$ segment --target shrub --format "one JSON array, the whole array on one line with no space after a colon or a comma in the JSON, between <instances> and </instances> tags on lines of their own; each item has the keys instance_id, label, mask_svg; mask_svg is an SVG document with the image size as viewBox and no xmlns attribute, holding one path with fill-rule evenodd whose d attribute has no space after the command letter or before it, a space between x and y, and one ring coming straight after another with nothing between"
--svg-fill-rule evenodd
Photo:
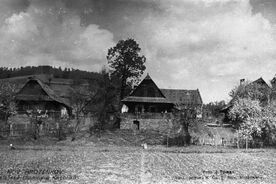
<instances>
[{"instance_id":1,"label":"shrub","mask_svg":"<svg viewBox=\"0 0 276 184\"><path fill-rule=\"evenodd\" d=\"M192 137L191 138L191 144L198 145L200 143L199 138L198 136L194 136Z\"/></svg>"},{"instance_id":2,"label":"shrub","mask_svg":"<svg viewBox=\"0 0 276 184\"><path fill-rule=\"evenodd\" d=\"M163 142L164 145L173 146L186 146L190 144L191 142L191 136L189 135L178 135L180 136L166 138Z\"/></svg>"}]
</instances>

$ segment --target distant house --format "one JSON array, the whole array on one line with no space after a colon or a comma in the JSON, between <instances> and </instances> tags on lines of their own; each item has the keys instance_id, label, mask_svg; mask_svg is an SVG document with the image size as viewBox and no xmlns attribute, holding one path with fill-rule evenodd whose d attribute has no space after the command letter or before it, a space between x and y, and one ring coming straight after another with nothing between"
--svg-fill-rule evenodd
<instances>
[{"instance_id":1,"label":"distant house","mask_svg":"<svg viewBox=\"0 0 276 184\"><path fill-rule=\"evenodd\" d=\"M125 106L125 109L129 109L124 113L122 115L122 120L120 128L123 129L130 129L134 128L141 129L152 129L160 131L164 131L169 130L169 123L165 120L164 116L169 116L170 113L175 110L192 109L197 112L198 117L200 117L203 103L200 93L198 89L194 90L187 90L165 89L159 89L158 87L152 79L148 74L134 90L125 98L122 101Z\"/></svg>"},{"instance_id":2,"label":"distant house","mask_svg":"<svg viewBox=\"0 0 276 184\"><path fill-rule=\"evenodd\" d=\"M252 87L264 94L262 99L261 100L263 104L267 104L271 102L272 101L274 101L273 98L272 88L268 85L262 77L261 77L254 81L249 83L250 84L245 84L245 79L241 79L240 81L240 85L245 85L245 89L248 88ZM223 121L227 122L230 121L227 115L229 111L233 105L235 101L237 98L237 96L234 96L229 102L226 106L221 109L221 112L225 114L225 116L224 114L225 120ZM274 99L276 99L275 97ZM276 82L276 79L275 80Z\"/></svg>"}]
</instances>

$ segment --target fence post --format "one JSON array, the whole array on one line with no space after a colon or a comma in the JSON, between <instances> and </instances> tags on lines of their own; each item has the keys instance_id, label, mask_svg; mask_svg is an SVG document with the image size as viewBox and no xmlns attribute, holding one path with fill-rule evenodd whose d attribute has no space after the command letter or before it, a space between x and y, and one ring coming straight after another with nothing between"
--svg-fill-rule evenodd
<instances>
[{"instance_id":1,"label":"fence post","mask_svg":"<svg viewBox=\"0 0 276 184\"><path fill-rule=\"evenodd\" d=\"M168 142L169 138L168 137L168 133L167 136L167 149L168 147Z\"/></svg>"},{"instance_id":2,"label":"fence post","mask_svg":"<svg viewBox=\"0 0 276 184\"><path fill-rule=\"evenodd\" d=\"M237 148L240 149L239 142L239 135L237 138Z\"/></svg>"},{"instance_id":3,"label":"fence post","mask_svg":"<svg viewBox=\"0 0 276 184\"><path fill-rule=\"evenodd\" d=\"M246 151L248 148L248 137L246 137Z\"/></svg>"},{"instance_id":4,"label":"fence post","mask_svg":"<svg viewBox=\"0 0 276 184\"><path fill-rule=\"evenodd\" d=\"M10 127L10 136L13 136L13 124L11 122L9 129Z\"/></svg>"}]
</instances>

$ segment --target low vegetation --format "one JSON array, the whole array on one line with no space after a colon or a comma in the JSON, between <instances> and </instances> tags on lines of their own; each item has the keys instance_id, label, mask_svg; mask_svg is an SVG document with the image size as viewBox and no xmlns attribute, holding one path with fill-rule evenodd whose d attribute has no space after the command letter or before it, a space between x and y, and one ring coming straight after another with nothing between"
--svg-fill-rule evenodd
<instances>
[{"instance_id":1,"label":"low vegetation","mask_svg":"<svg viewBox=\"0 0 276 184\"><path fill-rule=\"evenodd\" d=\"M25 144L14 142L15 150L10 150L7 142L2 142L0 156L0 161L1 165L0 170L1 182L9 182L13 183L17 182L30 183L46 182L57 183L193 183L276 183L276 174L274 171L276 168L276 153L274 149L240 150L220 147L202 146L176 147L167 148L163 146L148 146L148 149L144 149L140 146L127 146L127 144L121 146L105 143L101 141L95 142L87 141L81 145L76 142L61 142L49 145L39 142L33 143L29 142ZM29 182L25 179L29 177Z\"/></svg>"}]
</instances>

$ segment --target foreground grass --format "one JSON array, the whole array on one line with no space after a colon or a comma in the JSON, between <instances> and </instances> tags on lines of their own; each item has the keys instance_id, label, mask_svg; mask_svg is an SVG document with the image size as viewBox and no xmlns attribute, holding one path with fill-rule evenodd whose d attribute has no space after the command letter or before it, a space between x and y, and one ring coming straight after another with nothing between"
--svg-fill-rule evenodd
<instances>
[{"instance_id":1,"label":"foreground grass","mask_svg":"<svg viewBox=\"0 0 276 184\"><path fill-rule=\"evenodd\" d=\"M276 183L276 152L274 149L240 150L221 148L192 146L184 148L167 148L160 146L152 146L145 150L139 147L130 146L98 145L87 143L81 145L77 143L73 144L60 144L50 145L36 144L16 145L17 150L12 150L8 149L8 143L3 143L0 148L0 183L80 183L193 183Z\"/></svg>"}]
</instances>

